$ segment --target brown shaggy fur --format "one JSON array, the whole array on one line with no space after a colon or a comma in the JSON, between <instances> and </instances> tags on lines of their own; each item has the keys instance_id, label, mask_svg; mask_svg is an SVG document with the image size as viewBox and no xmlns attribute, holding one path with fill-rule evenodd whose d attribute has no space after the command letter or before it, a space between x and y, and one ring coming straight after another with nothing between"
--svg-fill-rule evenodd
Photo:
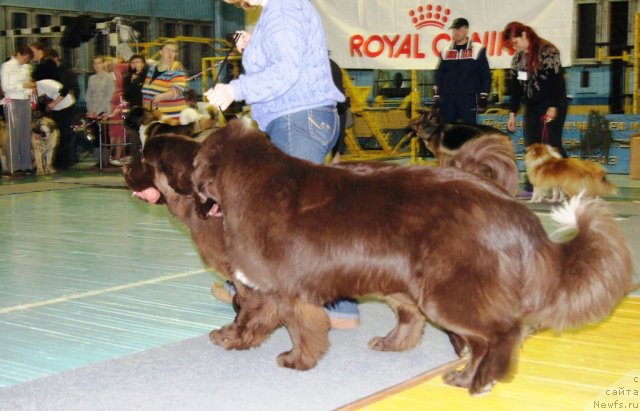
<instances>
[{"instance_id":1,"label":"brown shaggy fur","mask_svg":"<svg viewBox=\"0 0 640 411\"><path fill-rule=\"evenodd\" d=\"M519 180L519 175L512 141L507 137L501 134L485 134L478 138L473 138L462 145L455 155L445 160L443 165L459 168L482 176L493 181L511 194L515 196L518 190Z\"/></svg>"},{"instance_id":2,"label":"brown shaggy fur","mask_svg":"<svg viewBox=\"0 0 640 411\"><path fill-rule=\"evenodd\" d=\"M552 202L564 200L564 195L572 197L584 191L587 196L600 196L615 193L615 186L607 180L605 168L601 164L591 161L574 158L563 158L556 148L548 145L536 143L528 147L524 158L527 175L534 189L531 202L540 202L544 200L545 194L549 191L553 191Z\"/></svg>"},{"instance_id":3,"label":"brown shaggy fur","mask_svg":"<svg viewBox=\"0 0 640 411\"><path fill-rule=\"evenodd\" d=\"M608 209L598 200L577 201L572 212L577 221L577 236L564 243L552 242L533 212L485 179L454 168L414 167L380 167L367 170L319 166L288 156L277 149L260 133L233 121L226 128L214 133L202 144L194 162L193 183L203 198L216 200L224 211L226 245L235 278L248 286L277 296L277 310L281 312L293 342L292 350L278 356L279 365L299 369L312 368L328 348L329 321L321 305L342 296L382 295L400 314L398 325L385 337L372 339L370 345L377 350L405 350L419 343L425 317L460 336L472 354L464 370L446 373L445 382L467 388L473 394L487 391L507 375L525 327L573 327L605 317L629 289L631 274L631 255L625 240Z\"/></svg>"}]
</instances>

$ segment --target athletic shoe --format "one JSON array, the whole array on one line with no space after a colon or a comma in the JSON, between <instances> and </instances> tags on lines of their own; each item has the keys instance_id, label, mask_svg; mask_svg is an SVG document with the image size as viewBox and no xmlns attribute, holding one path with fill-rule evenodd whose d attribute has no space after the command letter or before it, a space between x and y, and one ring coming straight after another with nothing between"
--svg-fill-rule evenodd
<instances>
[{"instance_id":1,"label":"athletic shoe","mask_svg":"<svg viewBox=\"0 0 640 411\"><path fill-rule=\"evenodd\" d=\"M330 318L331 328L338 329L351 329L359 327L359 310L357 301L352 299L341 299L325 305L324 308Z\"/></svg>"}]
</instances>

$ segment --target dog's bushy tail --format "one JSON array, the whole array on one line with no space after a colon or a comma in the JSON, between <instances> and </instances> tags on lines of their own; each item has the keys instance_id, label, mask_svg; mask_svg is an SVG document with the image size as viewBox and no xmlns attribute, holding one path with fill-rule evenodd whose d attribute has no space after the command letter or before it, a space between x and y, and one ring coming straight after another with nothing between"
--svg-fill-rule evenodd
<instances>
[{"instance_id":1,"label":"dog's bushy tail","mask_svg":"<svg viewBox=\"0 0 640 411\"><path fill-rule=\"evenodd\" d=\"M593 198L584 200L581 194L574 197L552 213L552 218L562 226L552 237L558 234L565 236L575 235L572 239L559 243L549 242L533 252L535 256L525 269L527 271L524 297L527 320L535 327L557 329L574 328L588 323L600 321L612 311L624 295L630 290L632 273L632 256L626 240L617 224L614 217L603 200Z\"/></svg>"},{"instance_id":2,"label":"dog's bushy tail","mask_svg":"<svg viewBox=\"0 0 640 411\"><path fill-rule=\"evenodd\" d=\"M458 153L448 160L444 165L458 168L481 175L493 181L507 190L510 194L515 195L518 189L519 175L513 145L508 136L499 133L495 133L472 139L463 144Z\"/></svg>"}]
</instances>

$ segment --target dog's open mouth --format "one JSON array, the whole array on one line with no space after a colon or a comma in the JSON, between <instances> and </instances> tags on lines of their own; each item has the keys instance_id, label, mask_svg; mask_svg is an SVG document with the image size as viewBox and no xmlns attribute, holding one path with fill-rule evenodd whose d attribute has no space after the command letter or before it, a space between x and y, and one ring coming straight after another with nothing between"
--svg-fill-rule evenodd
<instances>
[{"instance_id":1,"label":"dog's open mouth","mask_svg":"<svg viewBox=\"0 0 640 411\"><path fill-rule=\"evenodd\" d=\"M205 201L204 206L203 204L204 209L208 210L206 214L207 217L223 217L223 213L219 203L214 200L209 198Z\"/></svg>"}]
</instances>

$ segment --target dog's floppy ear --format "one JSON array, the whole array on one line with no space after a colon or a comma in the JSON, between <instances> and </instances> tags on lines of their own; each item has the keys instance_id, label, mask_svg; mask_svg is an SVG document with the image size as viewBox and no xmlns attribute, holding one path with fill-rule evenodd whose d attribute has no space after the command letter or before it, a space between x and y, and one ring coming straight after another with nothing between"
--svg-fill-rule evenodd
<instances>
[{"instance_id":1,"label":"dog's floppy ear","mask_svg":"<svg viewBox=\"0 0 640 411\"><path fill-rule=\"evenodd\" d=\"M166 139L163 149L160 156L160 160L158 165L160 169L166 176L171 187L178 193L184 195L190 195L194 193L191 177L193 170L193 161L200 146L198 142L181 136L161 135L163 136L157 136L154 140L161 138Z\"/></svg>"}]
</instances>

